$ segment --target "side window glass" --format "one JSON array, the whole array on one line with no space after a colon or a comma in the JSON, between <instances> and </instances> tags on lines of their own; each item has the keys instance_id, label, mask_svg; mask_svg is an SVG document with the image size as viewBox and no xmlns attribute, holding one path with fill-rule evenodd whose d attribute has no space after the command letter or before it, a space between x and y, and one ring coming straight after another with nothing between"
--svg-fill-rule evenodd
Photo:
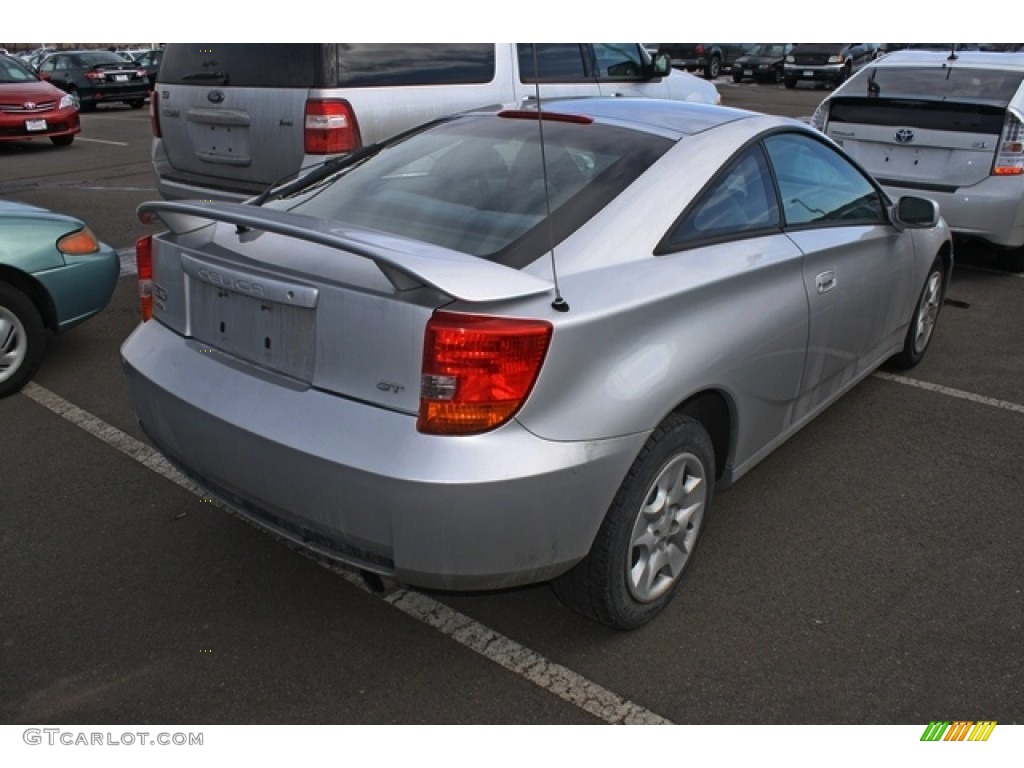
<instances>
[{"instance_id":1,"label":"side window glass","mask_svg":"<svg viewBox=\"0 0 1024 768\"><path fill-rule=\"evenodd\" d=\"M779 226L780 218L774 187L764 154L760 147L755 145L744 151L732 164L702 195L696 204L690 208L669 238L670 245L679 246L704 240L735 236L739 237Z\"/></svg>"},{"instance_id":2,"label":"side window glass","mask_svg":"<svg viewBox=\"0 0 1024 768\"><path fill-rule=\"evenodd\" d=\"M521 82L527 83L540 82L575 82L588 80L582 47L578 44L556 44L538 43L536 44L517 44L517 52ZM535 75L539 70L540 76Z\"/></svg>"},{"instance_id":3,"label":"side window glass","mask_svg":"<svg viewBox=\"0 0 1024 768\"><path fill-rule=\"evenodd\" d=\"M593 48L599 80L634 80L642 77L644 62L638 43L594 43Z\"/></svg>"},{"instance_id":4,"label":"side window glass","mask_svg":"<svg viewBox=\"0 0 1024 768\"><path fill-rule=\"evenodd\" d=\"M859 170L835 150L809 137L797 134L780 134L766 139L765 144L778 182L786 224L793 225L824 223L881 223L887 221L882 200L877 190Z\"/></svg>"}]
</instances>

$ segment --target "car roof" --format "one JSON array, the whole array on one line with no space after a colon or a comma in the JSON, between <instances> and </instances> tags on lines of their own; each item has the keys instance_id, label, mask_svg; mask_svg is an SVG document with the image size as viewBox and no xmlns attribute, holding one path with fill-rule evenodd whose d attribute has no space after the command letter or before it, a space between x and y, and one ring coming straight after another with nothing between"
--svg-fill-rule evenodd
<instances>
[{"instance_id":1,"label":"car roof","mask_svg":"<svg viewBox=\"0 0 1024 768\"><path fill-rule=\"evenodd\" d=\"M957 51L954 58L948 51L901 50L885 55L871 64L876 67L889 67L954 66L961 68L1014 70L1024 71L1024 53L1014 53L975 51Z\"/></svg>"},{"instance_id":2,"label":"car roof","mask_svg":"<svg viewBox=\"0 0 1024 768\"><path fill-rule=\"evenodd\" d=\"M543 100L542 109L552 112L590 117L597 121L623 125L674 138L696 134L729 122L754 117L757 113L739 109L708 104L636 97L598 97L594 98L551 98ZM519 108L535 109L536 102L530 102Z\"/></svg>"}]
</instances>

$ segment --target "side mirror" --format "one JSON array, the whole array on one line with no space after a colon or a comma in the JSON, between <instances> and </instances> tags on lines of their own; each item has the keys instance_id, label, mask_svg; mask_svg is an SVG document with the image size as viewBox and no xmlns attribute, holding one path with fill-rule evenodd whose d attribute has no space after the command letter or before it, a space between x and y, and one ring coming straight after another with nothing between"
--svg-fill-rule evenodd
<instances>
[{"instance_id":1,"label":"side mirror","mask_svg":"<svg viewBox=\"0 0 1024 768\"><path fill-rule=\"evenodd\" d=\"M905 196L898 199L895 209L896 223L910 227L929 228L934 227L939 223L940 213L938 204L930 199L913 196Z\"/></svg>"},{"instance_id":2,"label":"side mirror","mask_svg":"<svg viewBox=\"0 0 1024 768\"><path fill-rule=\"evenodd\" d=\"M668 53L658 53L654 55L651 67L651 73L652 77L664 77L669 75L671 71L671 59Z\"/></svg>"}]
</instances>

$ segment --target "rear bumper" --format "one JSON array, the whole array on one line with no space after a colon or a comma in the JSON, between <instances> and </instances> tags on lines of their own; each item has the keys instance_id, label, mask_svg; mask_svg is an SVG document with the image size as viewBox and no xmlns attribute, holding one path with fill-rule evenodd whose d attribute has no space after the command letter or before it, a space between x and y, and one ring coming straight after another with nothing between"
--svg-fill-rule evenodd
<instances>
[{"instance_id":1,"label":"rear bumper","mask_svg":"<svg viewBox=\"0 0 1024 768\"><path fill-rule=\"evenodd\" d=\"M446 589L490 589L544 581L568 569L587 553L616 491L646 436L642 435L584 443L543 441L513 422L490 434L458 438L417 434L414 415L391 412L312 389L290 386L179 337L154 320L139 327L121 348L129 393L143 429L160 450L215 496L246 517L316 552L413 585Z\"/></svg>"},{"instance_id":2,"label":"rear bumper","mask_svg":"<svg viewBox=\"0 0 1024 768\"><path fill-rule=\"evenodd\" d=\"M844 81L846 74L845 65L841 64L821 65L813 65L785 64L784 69L784 77L788 80L834 83L838 84Z\"/></svg>"},{"instance_id":3,"label":"rear bumper","mask_svg":"<svg viewBox=\"0 0 1024 768\"><path fill-rule=\"evenodd\" d=\"M132 102L146 99L149 94L149 84L147 79L130 85L119 85L83 87L78 90L79 100L85 104L93 104L111 102Z\"/></svg>"},{"instance_id":4,"label":"rear bumper","mask_svg":"<svg viewBox=\"0 0 1024 768\"><path fill-rule=\"evenodd\" d=\"M941 213L953 233L960 236L977 238L1002 247L1018 247L1024 245L1024 176L1014 177L990 177L977 185L950 190L938 189L925 185L915 186L913 182L882 178L878 179L889 195L895 199L904 195L913 194L932 199L939 204Z\"/></svg>"}]
</instances>

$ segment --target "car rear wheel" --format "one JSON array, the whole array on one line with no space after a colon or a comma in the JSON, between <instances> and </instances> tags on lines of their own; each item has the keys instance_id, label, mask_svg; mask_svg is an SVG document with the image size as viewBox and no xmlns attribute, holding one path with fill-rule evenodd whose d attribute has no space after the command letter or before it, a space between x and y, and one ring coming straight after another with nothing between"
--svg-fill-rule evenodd
<instances>
[{"instance_id":1,"label":"car rear wheel","mask_svg":"<svg viewBox=\"0 0 1024 768\"><path fill-rule=\"evenodd\" d=\"M944 297L945 287L945 268L941 259L936 259L929 272L908 329L903 349L888 361L890 366L899 369L908 369L918 364L922 358L931 340Z\"/></svg>"},{"instance_id":2,"label":"car rear wheel","mask_svg":"<svg viewBox=\"0 0 1024 768\"><path fill-rule=\"evenodd\" d=\"M53 144L57 146L68 146L72 144L74 139L74 134L69 134L71 135L57 136L50 137Z\"/></svg>"},{"instance_id":3,"label":"car rear wheel","mask_svg":"<svg viewBox=\"0 0 1024 768\"><path fill-rule=\"evenodd\" d=\"M674 595L693 556L712 499L715 474L714 451L709 436L699 421L674 413L651 435L621 486L587 556L571 570L553 581L554 592L569 608L616 629L634 629L647 623L665 608Z\"/></svg>"},{"instance_id":4,"label":"car rear wheel","mask_svg":"<svg viewBox=\"0 0 1024 768\"><path fill-rule=\"evenodd\" d=\"M719 76L721 69L721 59L717 56L712 56L705 67L704 75L706 79L714 79Z\"/></svg>"},{"instance_id":5,"label":"car rear wheel","mask_svg":"<svg viewBox=\"0 0 1024 768\"><path fill-rule=\"evenodd\" d=\"M0 397L5 397L19 391L33 376L41 363L45 349L46 333L40 314L33 304L23 293L8 285L0 283Z\"/></svg>"},{"instance_id":6,"label":"car rear wheel","mask_svg":"<svg viewBox=\"0 0 1024 768\"><path fill-rule=\"evenodd\" d=\"M1008 271L1017 273L1024 272L1024 246L1004 251L1000 253L997 259L997 266Z\"/></svg>"}]
</instances>

